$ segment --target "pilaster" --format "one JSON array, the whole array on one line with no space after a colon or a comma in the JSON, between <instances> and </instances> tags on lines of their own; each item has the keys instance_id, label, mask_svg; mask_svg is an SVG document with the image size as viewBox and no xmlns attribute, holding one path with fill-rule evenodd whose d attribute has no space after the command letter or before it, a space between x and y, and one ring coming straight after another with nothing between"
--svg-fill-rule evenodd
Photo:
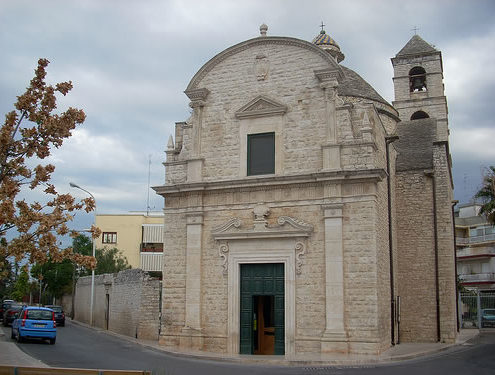
<instances>
[{"instance_id":1,"label":"pilaster","mask_svg":"<svg viewBox=\"0 0 495 375\"><path fill-rule=\"evenodd\" d=\"M202 211L186 214L186 297L185 326L182 331L183 337L180 342L189 347L200 347L201 329L201 259L202 245L203 215Z\"/></svg>"},{"instance_id":2,"label":"pilaster","mask_svg":"<svg viewBox=\"0 0 495 375\"><path fill-rule=\"evenodd\" d=\"M204 119L204 108L206 104L206 99L209 93L209 90L205 88L201 88L197 89L185 90L186 95L191 99L190 106L193 110L193 122L192 157L187 164L187 182L198 182L202 181L202 176L203 160L201 157L201 150L202 126Z\"/></svg>"},{"instance_id":3,"label":"pilaster","mask_svg":"<svg viewBox=\"0 0 495 375\"><path fill-rule=\"evenodd\" d=\"M326 126L326 141L322 146L322 159L323 163L322 168L323 171L334 170L341 170L340 151L340 147L337 143L337 121L336 110L337 88L339 84L339 78L341 78L338 71L326 70L321 71L315 71L316 76L320 82L320 86L324 93Z\"/></svg>"},{"instance_id":4,"label":"pilaster","mask_svg":"<svg viewBox=\"0 0 495 375\"><path fill-rule=\"evenodd\" d=\"M339 203L322 205L323 212L325 235L325 279L326 301L326 327L321 339L321 353L338 352L348 352L348 340L344 324L344 281L343 258L343 238L342 234L343 216L343 204Z\"/></svg>"}]
</instances>

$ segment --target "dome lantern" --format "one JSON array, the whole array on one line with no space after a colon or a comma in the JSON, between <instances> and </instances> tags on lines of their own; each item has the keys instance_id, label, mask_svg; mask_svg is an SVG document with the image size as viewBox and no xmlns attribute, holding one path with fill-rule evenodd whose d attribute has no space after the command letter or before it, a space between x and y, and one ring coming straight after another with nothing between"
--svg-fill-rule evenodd
<instances>
[{"instance_id":1,"label":"dome lantern","mask_svg":"<svg viewBox=\"0 0 495 375\"><path fill-rule=\"evenodd\" d=\"M323 49L329 53L339 63L344 60L344 55L341 51L339 46L336 41L327 34L321 25L322 29L318 35L313 39L312 43Z\"/></svg>"}]
</instances>

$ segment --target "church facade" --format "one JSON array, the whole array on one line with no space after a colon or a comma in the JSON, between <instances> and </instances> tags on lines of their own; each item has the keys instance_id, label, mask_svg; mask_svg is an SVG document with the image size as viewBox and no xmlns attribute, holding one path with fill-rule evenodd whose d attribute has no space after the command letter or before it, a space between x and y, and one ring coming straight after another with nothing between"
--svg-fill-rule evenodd
<instances>
[{"instance_id":1,"label":"church facade","mask_svg":"<svg viewBox=\"0 0 495 375\"><path fill-rule=\"evenodd\" d=\"M340 63L345 58L337 43L323 31L311 42L288 37L267 36L267 26L260 26L261 35L228 48L208 61L194 76L185 91L193 111L189 120L176 123L175 137L168 139L165 184L154 188L165 200L162 312L160 343L170 347L235 354L270 354L291 355L305 353L380 353L399 341L453 342L456 336L455 261L453 230L451 165L448 144L447 102L443 91L442 54L416 34L393 59L395 100L391 105L355 72Z\"/></svg>"}]
</instances>

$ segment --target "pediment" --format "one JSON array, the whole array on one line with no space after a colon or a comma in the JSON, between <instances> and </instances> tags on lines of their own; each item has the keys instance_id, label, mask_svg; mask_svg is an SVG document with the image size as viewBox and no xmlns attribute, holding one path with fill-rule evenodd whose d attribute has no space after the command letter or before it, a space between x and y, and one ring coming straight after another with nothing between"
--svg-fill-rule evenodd
<instances>
[{"instance_id":1,"label":"pediment","mask_svg":"<svg viewBox=\"0 0 495 375\"><path fill-rule=\"evenodd\" d=\"M263 117L266 116L282 115L287 112L287 106L267 97L260 95L255 98L236 111L235 116L240 119L245 118Z\"/></svg>"}]
</instances>

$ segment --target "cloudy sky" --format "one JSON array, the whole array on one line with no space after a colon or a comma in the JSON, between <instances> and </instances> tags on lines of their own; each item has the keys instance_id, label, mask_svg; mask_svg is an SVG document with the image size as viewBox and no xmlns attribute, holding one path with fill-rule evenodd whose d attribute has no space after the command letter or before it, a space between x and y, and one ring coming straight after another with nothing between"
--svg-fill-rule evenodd
<instances>
[{"instance_id":1,"label":"cloudy sky","mask_svg":"<svg viewBox=\"0 0 495 375\"><path fill-rule=\"evenodd\" d=\"M236 43L258 36L260 23L268 24L268 35L288 36L310 41L321 31L319 25L323 20L327 32L337 41L346 57L343 64L359 73L390 103L393 99L392 66L390 60L411 38L416 26L421 37L443 52L444 80L449 110L450 136L456 199L466 203L480 186L482 169L495 164L494 90L495 86L495 2L491 0L388 1L384 0L313 1L309 0L182 1L162 0L1 0L0 5L0 43L1 59L0 82L0 112L4 114L11 110L16 97L25 90L40 57L49 58L48 83L73 80L74 90L59 102L61 109L72 106L84 109L88 119L62 147L54 152L51 161L57 164L54 179L59 192L71 191L80 198L85 193L69 188L69 182L74 182L95 194L99 213L153 210L160 210L164 202L147 187L163 184L164 176L165 147L176 121L185 121L189 116L189 101L183 92L189 81L201 66L218 53ZM81 213L75 222L82 227L92 221L92 215Z\"/></svg>"}]
</instances>

